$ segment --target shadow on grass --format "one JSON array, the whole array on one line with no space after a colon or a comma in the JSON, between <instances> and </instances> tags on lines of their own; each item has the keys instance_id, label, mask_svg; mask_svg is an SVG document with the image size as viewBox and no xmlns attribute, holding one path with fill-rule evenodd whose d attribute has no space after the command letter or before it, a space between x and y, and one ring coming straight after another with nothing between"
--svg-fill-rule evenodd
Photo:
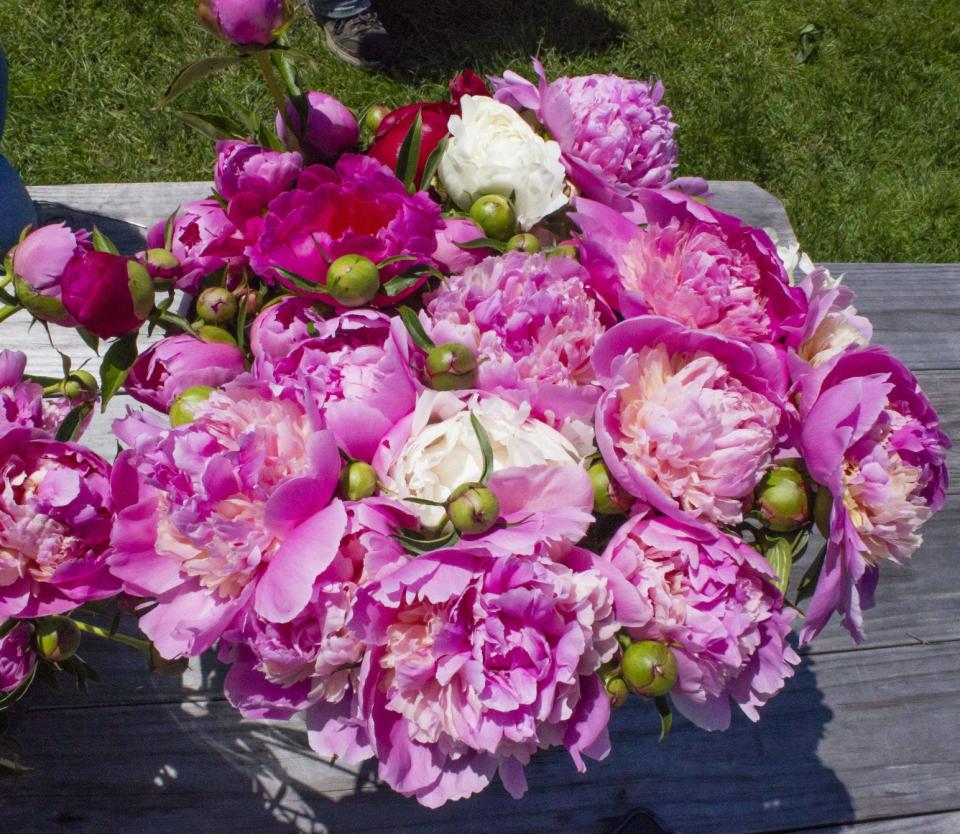
<instances>
[{"instance_id":1,"label":"shadow on grass","mask_svg":"<svg viewBox=\"0 0 960 834\"><path fill-rule=\"evenodd\" d=\"M516 61L516 55L531 55L547 51L570 57L602 51L623 37L626 30L621 23L603 12L575 0L552 0L548 2L517 2L509 0L478 0L467 5L460 0L383 0L378 6L381 17L397 44L398 54L393 73L400 78L415 76L432 80L442 80L466 66L501 67Z\"/></svg>"}]
</instances>

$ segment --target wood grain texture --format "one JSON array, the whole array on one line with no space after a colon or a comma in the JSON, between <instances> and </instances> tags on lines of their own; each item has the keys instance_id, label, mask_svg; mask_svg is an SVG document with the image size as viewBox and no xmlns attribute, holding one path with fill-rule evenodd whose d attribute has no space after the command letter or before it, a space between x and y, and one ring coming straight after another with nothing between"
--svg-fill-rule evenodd
<instances>
[{"instance_id":1,"label":"wood grain texture","mask_svg":"<svg viewBox=\"0 0 960 834\"><path fill-rule=\"evenodd\" d=\"M943 813L934 813L887 820L857 822L846 825L823 828L797 830L794 834L957 834L960 830L960 810Z\"/></svg>"}]
</instances>

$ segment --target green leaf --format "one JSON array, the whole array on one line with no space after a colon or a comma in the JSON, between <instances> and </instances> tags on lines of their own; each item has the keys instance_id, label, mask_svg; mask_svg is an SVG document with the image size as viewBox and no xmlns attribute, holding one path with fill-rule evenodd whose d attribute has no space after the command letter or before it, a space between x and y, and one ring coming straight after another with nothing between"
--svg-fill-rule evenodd
<instances>
[{"instance_id":1,"label":"green leaf","mask_svg":"<svg viewBox=\"0 0 960 834\"><path fill-rule=\"evenodd\" d=\"M103 253L120 254L115 244L94 225L92 236L92 241L95 251Z\"/></svg>"},{"instance_id":2,"label":"green leaf","mask_svg":"<svg viewBox=\"0 0 960 834\"><path fill-rule=\"evenodd\" d=\"M827 545L825 543L821 548L817 556L804 574L799 583L795 603L793 604L798 605L813 594L823 566L825 559Z\"/></svg>"},{"instance_id":3,"label":"green leaf","mask_svg":"<svg viewBox=\"0 0 960 834\"><path fill-rule=\"evenodd\" d=\"M128 334L117 339L106 352L100 365L101 391L101 411L105 411L108 403L124 382L138 355L136 341L136 334Z\"/></svg>"},{"instance_id":4,"label":"green leaf","mask_svg":"<svg viewBox=\"0 0 960 834\"><path fill-rule=\"evenodd\" d=\"M423 351L428 352L436 346L424 329L416 313L411 308L404 306L398 307L398 312L413 342Z\"/></svg>"},{"instance_id":5,"label":"green leaf","mask_svg":"<svg viewBox=\"0 0 960 834\"><path fill-rule=\"evenodd\" d=\"M182 69L168 87L158 104L158 108L165 107L196 83L207 76L246 61L251 55L237 55L235 56L220 56L205 58L192 63Z\"/></svg>"},{"instance_id":6,"label":"green leaf","mask_svg":"<svg viewBox=\"0 0 960 834\"><path fill-rule=\"evenodd\" d=\"M785 594L789 582L793 559L793 546L786 538L778 537L768 543L764 550L764 556L778 578L773 584L780 590L781 594Z\"/></svg>"},{"instance_id":7,"label":"green leaf","mask_svg":"<svg viewBox=\"0 0 960 834\"><path fill-rule=\"evenodd\" d=\"M403 141L399 150L396 168L396 175L402 181L409 192L413 194L416 189L415 183L419 160L422 141L422 113L418 111L414 121Z\"/></svg>"},{"instance_id":8,"label":"green leaf","mask_svg":"<svg viewBox=\"0 0 960 834\"><path fill-rule=\"evenodd\" d=\"M428 189L438 169L440 162L449 142L449 138L445 137L430 154L426 161L423 174L420 180L420 187L422 191Z\"/></svg>"},{"instance_id":9,"label":"green leaf","mask_svg":"<svg viewBox=\"0 0 960 834\"><path fill-rule=\"evenodd\" d=\"M414 261L418 260L417 256L409 255L396 255L384 259L377 263L376 265L378 269L382 269L386 266L399 262Z\"/></svg>"},{"instance_id":10,"label":"green leaf","mask_svg":"<svg viewBox=\"0 0 960 834\"><path fill-rule=\"evenodd\" d=\"M483 469L479 481L482 484L486 484L493 471L493 453L491 443L488 435L485 429L475 414L471 411L470 418L471 424L477 436L478 441L480 445L483 457Z\"/></svg>"},{"instance_id":11,"label":"green leaf","mask_svg":"<svg viewBox=\"0 0 960 834\"><path fill-rule=\"evenodd\" d=\"M236 138L241 139L246 138L247 132L243 125L232 118L221 114L201 113L190 111L175 110L171 113L185 124L208 138L217 141Z\"/></svg>"},{"instance_id":12,"label":"green leaf","mask_svg":"<svg viewBox=\"0 0 960 834\"><path fill-rule=\"evenodd\" d=\"M405 528L399 528L397 533L391 536L402 545L406 550L414 555L419 555L446 547L454 546L460 539L459 534L455 531L436 538L427 539L420 536L419 532Z\"/></svg>"},{"instance_id":13,"label":"green leaf","mask_svg":"<svg viewBox=\"0 0 960 834\"><path fill-rule=\"evenodd\" d=\"M90 402L86 402L78 405L69 412L59 426L56 435L56 440L62 442L69 442L76 441L79 437L82 431L84 421L92 412L94 408L94 403Z\"/></svg>"},{"instance_id":14,"label":"green leaf","mask_svg":"<svg viewBox=\"0 0 960 834\"><path fill-rule=\"evenodd\" d=\"M421 280L423 273L413 275L400 275L393 278L388 281L382 286L381 290L386 296L393 297L398 295L405 290L415 285Z\"/></svg>"},{"instance_id":15,"label":"green leaf","mask_svg":"<svg viewBox=\"0 0 960 834\"><path fill-rule=\"evenodd\" d=\"M469 241L455 244L461 249L470 250L489 248L501 253L506 253L506 243L501 241L486 237L482 237Z\"/></svg>"},{"instance_id":16,"label":"green leaf","mask_svg":"<svg viewBox=\"0 0 960 834\"><path fill-rule=\"evenodd\" d=\"M814 23L808 23L799 30L798 37L798 46L794 56L796 63L801 64L808 63L814 59L818 51L818 38L824 31Z\"/></svg>"},{"instance_id":17,"label":"green leaf","mask_svg":"<svg viewBox=\"0 0 960 834\"><path fill-rule=\"evenodd\" d=\"M246 297L241 296L242 300L238 308L235 335L237 345L241 352L245 352L246 325L248 314L248 309L249 305Z\"/></svg>"},{"instance_id":18,"label":"green leaf","mask_svg":"<svg viewBox=\"0 0 960 834\"><path fill-rule=\"evenodd\" d=\"M402 500L424 506L439 507L445 507L444 503L427 499L423 499L410 496L405 496Z\"/></svg>"},{"instance_id":19,"label":"green leaf","mask_svg":"<svg viewBox=\"0 0 960 834\"><path fill-rule=\"evenodd\" d=\"M97 354L99 354L99 337L82 327L78 326L76 329L78 334L86 345Z\"/></svg>"},{"instance_id":20,"label":"green leaf","mask_svg":"<svg viewBox=\"0 0 960 834\"><path fill-rule=\"evenodd\" d=\"M315 295L319 292L323 292L323 285L309 280L297 274L278 267L273 267L273 269L288 281L295 288L311 295Z\"/></svg>"},{"instance_id":21,"label":"green leaf","mask_svg":"<svg viewBox=\"0 0 960 834\"><path fill-rule=\"evenodd\" d=\"M655 696L654 701L660 719L661 729L660 735L658 740L662 742L668 735L672 727L672 712L669 702L665 696Z\"/></svg>"}]
</instances>

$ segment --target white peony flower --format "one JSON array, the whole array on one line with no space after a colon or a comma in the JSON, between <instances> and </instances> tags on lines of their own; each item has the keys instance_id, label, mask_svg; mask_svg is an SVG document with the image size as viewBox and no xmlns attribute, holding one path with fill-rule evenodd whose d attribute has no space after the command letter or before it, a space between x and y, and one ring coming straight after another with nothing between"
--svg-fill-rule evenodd
<instances>
[{"instance_id":1,"label":"white peony flower","mask_svg":"<svg viewBox=\"0 0 960 834\"><path fill-rule=\"evenodd\" d=\"M792 285L798 285L803 277L811 273L815 268L813 261L806 253L801 251L799 243L787 244L779 244L779 236L773 228L766 227L762 230L768 235L777 248L777 254L783 265ZM802 276L795 276L798 269Z\"/></svg>"},{"instance_id":2,"label":"white peony flower","mask_svg":"<svg viewBox=\"0 0 960 834\"><path fill-rule=\"evenodd\" d=\"M490 438L494 462L493 471L515 467L580 464L582 459L573 444L551 426L529 416L529 406L517 407L497 397L474 397L466 403L451 393L425 392L419 398L412 422L410 436L391 461L381 457L374 463L379 472L387 470L382 483L401 497L414 497L443 502L458 485L479 480L483 469L483 455L469 415L475 414ZM418 514L425 525L433 527L441 523L444 516L443 508L410 504L409 508Z\"/></svg>"},{"instance_id":3,"label":"white peony flower","mask_svg":"<svg viewBox=\"0 0 960 834\"><path fill-rule=\"evenodd\" d=\"M476 199L487 194L498 194L513 199L519 223L525 231L543 218L566 204L567 198L564 193L565 172L558 143L544 139L512 108L489 97L464 96L461 101L462 116L451 115L448 126L451 137L439 166L439 175L452 200L462 209L468 210Z\"/></svg>"}]
</instances>

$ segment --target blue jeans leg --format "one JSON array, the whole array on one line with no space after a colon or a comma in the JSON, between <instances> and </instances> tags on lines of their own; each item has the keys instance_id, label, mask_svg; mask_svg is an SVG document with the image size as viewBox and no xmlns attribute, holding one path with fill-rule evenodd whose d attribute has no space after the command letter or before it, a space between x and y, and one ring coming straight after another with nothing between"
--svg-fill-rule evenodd
<instances>
[{"instance_id":1,"label":"blue jeans leg","mask_svg":"<svg viewBox=\"0 0 960 834\"><path fill-rule=\"evenodd\" d=\"M324 17L334 19L342 19L355 16L369 9L371 5L370 0L310 0L310 4L314 13L319 17Z\"/></svg>"}]
</instances>

